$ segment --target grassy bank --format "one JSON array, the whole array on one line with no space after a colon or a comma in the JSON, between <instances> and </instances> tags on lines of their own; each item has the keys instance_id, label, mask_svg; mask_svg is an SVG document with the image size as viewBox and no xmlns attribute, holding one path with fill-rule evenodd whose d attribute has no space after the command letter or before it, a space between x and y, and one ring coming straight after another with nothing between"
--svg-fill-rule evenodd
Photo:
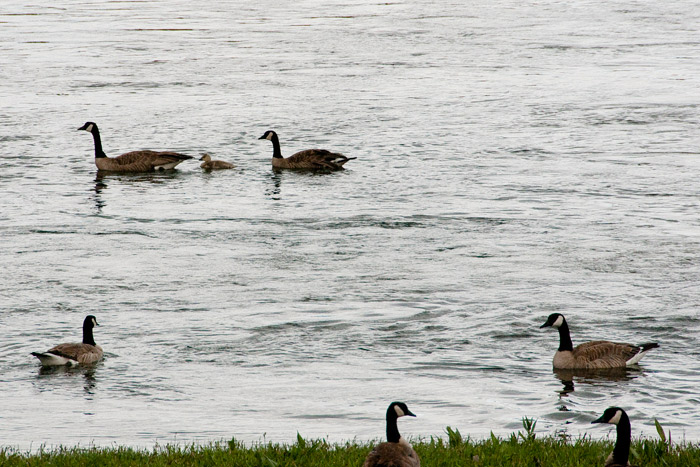
<instances>
[{"instance_id":1,"label":"grassy bank","mask_svg":"<svg viewBox=\"0 0 700 467\"><path fill-rule=\"evenodd\" d=\"M127 448L61 448L29 454L5 449L0 452L0 466L186 466L316 466L321 467L344 466L360 466L374 444L329 444L322 440L308 440L298 437L297 443L290 445L267 443L248 447L236 440L204 446L168 446L147 450ZM448 439L432 439L412 443L422 459L422 466L523 466L583 467L602 466L613 446L612 442L586 439L568 440L551 437L535 439L532 433L517 433L506 439L494 437L478 441L463 439L459 433L448 428ZM647 467L661 466L670 467L700 466L700 444L669 445L665 440L633 440L631 462Z\"/></svg>"}]
</instances>

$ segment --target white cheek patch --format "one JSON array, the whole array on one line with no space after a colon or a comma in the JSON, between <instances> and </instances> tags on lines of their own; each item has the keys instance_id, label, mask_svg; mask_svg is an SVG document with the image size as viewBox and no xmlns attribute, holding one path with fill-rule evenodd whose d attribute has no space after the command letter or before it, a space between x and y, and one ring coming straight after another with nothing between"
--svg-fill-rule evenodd
<instances>
[{"instance_id":1,"label":"white cheek patch","mask_svg":"<svg viewBox=\"0 0 700 467\"><path fill-rule=\"evenodd\" d=\"M616 425L620 422L621 417L622 413L619 409L615 414L608 422L608 423Z\"/></svg>"},{"instance_id":2,"label":"white cheek patch","mask_svg":"<svg viewBox=\"0 0 700 467\"><path fill-rule=\"evenodd\" d=\"M558 329L563 324L564 320L563 316L560 315L552 325L553 328L557 328Z\"/></svg>"},{"instance_id":3,"label":"white cheek patch","mask_svg":"<svg viewBox=\"0 0 700 467\"><path fill-rule=\"evenodd\" d=\"M93 125L91 124L85 129L85 131L91 132L93 128Z\"/></svg>"},{"instance_id":4,"label":"white cheek patch","mask_svg":"<svg viewBox=\"0 0 700 467\"><path fill-rule=\"evenodd\" d=\"M395 406L394 407L395 411L398 417L401 417L405 415L405 414L401 408L397 405Z\"/></svg>"},{"instance_id":5,"label":"white cheek patch","mask_svg":"<svg viewBox=\"0 0 700 467\"><path fill-rule=\"evenodd\" d=\"M266 138L268 140L272 140L272 133L269 133Z\"/></svg>"}]
</instances>

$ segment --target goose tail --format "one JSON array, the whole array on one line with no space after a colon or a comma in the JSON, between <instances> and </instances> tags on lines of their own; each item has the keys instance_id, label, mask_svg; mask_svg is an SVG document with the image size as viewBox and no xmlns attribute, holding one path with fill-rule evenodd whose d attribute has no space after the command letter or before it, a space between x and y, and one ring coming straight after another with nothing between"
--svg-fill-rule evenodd
<instances>
[{"instance_id":1,"label":"goose tail","mask_svg":"<svg viewBox=\"0 0 700 467\"><path fill-rule=\"evenodd\" d=\"M641 347L643 353L644 352L645 352L652 349L660 347L658 343L643 343L645 344L640 344L639 347Z\"/></svg>"},{"instance_id":2,"label":"goose tail","mask_svg":"<svg viewBox=\"0 0 700 467\"><path fill-rule=\"evenodd\" d=\"M660 347L658 343L646 343L639 345L640 351L636 355L626 362L627 367L628 366L637 364L645 355L649 350Z\"/></svg>"},{"instance_id":3,"label":"goose tail","mask_svg":"<svg viewBox=\"0 0 700 467\"><path fill-rule=\"evenodd\" d=\"M72 360L62 356L49 353L45 352L31 352L31 356L32 355L39 359L43 366L60 366L77 364L77 361Z\"/></svg>"}]
</instances>

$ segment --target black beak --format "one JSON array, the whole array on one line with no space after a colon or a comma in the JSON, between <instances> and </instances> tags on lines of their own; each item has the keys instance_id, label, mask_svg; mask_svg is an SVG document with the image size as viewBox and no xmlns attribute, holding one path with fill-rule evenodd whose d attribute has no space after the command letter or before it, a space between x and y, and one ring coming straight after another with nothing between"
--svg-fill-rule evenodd
<instances>
[{"instance_id":1,"label":"black beak","mask_svg":"<svg viewBox=\"0 0 700 467\"><path fill-rule=\"evenodd\" d=\"M410 416L415 417L417 416L411 412L409 411L411 410L407 410L405 413L406 416Z\"/></svg>"},{"instance_id":2,"label":"black beak","mask_svg":"<svg viewBox=\"0 0 700 467\"><path fill-rule=\"evenodd\" d=\"M544 324L540 326L540 329L551 326L552 325L548 322L544 323Z\"/></svg>"},{"instance_id":3,"label":"black beak","mask_svg":"<svg viewBox=\"0 0 700 467\"><path fill-rule=\"evenodd\" d=\"M263 140L261 139L266 139L266 136L264 135L260 137L257 139Z\"/></svg>"},{"instance_id":4,"label":"black beak","mask_svg":"<svg viewBox=\"0 0 700 467\"><path fill-rule=\"evenodd\" d=\"M602 423L606 423L606 421L604 419L604 415L591 422L591 424Z\"/></svg>"}]
</instances>

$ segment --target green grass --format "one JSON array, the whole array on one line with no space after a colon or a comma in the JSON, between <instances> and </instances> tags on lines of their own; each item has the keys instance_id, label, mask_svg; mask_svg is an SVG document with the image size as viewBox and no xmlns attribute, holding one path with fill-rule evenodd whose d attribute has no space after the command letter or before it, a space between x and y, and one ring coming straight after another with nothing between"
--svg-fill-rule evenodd
<instances>
[{"instance_id":1,"label":"green grass","mask_svg":"<svg viewBox=\"0 0 700 467\"><path fill-rule=\"evenodd\" d=\"M306 440L299 435L295 444L259 443L248 447L236 440L204 446L167 446L144 450L125 447L105 448L59 448L51 450L40 449L37 453L23 453L8 449L0 449L0 466L192 466L316 466L320 467L347 466L361 466L374 443L329 444L324 440ZM462 437L458 430L447 428L447 438L432 438L412 442L424 466L473 466L514 467L547 466L560 467L575 466L582 467L601 466L613 447L611 441L595 441L585 437L573 440L551 437L536 439L534 431L535 421L524 419L525 432L515 433L507 438L492 437L477 441ZM633 440L631 462L647 467L661 466L672 467L700 466L700 444L672 444L665 435L659 440L641 439Z\"/></svg>"}]
</instances>

